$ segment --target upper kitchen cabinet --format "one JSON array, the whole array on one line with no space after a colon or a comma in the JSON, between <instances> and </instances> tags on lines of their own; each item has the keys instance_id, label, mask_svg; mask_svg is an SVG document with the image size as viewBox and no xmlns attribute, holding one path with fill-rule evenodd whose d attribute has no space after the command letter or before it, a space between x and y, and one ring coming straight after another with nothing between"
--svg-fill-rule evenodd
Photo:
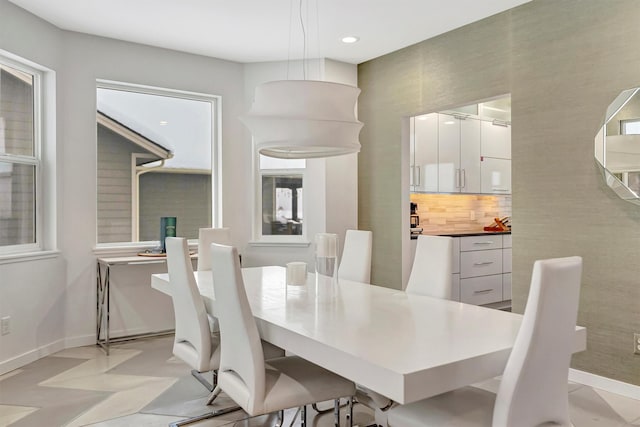
<instances>
[{"instance_id":1,"label":"upper kitchen cabinet","mask_svg":"<svg viewBox=\"0 0 640 427\"><path fill-rule=\"evenodd\" d=\"M511 194L511 138L510 115L510 95L483 102L441 112L422 115L410 118L410 191L415 192L489 194Z\"/></svg>"},{"instance_id":2,"label":"upper kitchen cabinet","mask_svg":"<svg viewBox=\"0 0 640 427\"><path fill-rule=\"evenodd\" d=\"M481 188L480 183L480 124L478 120L468 119L463 115L438 114L438 192L451 193L461 192L466 193L479 193Z\"/></svg>"},{"instance_id":3,"label":"upper kitchen cabinet","mask_svg":"<svg viewBox=\"0 0 640 427\"><path fill-rule=\"evenodd\" d=\"M438 114L432 113L411 118L411 133L412 141L410 154L411 158L410 179L411 191L426 192L438 192Z\"/></svg>"},{"instance_id":4,"label":"upper kitchen cabinet","mask_svg":"<svg viewBox=\"0 0 640 427\"><path fill-rule=\"evenodd\" d=\"M507 159L511 159L511 128L509 124L503 121L494 120L492 121L481 121L481 156L486 157Z\"/></svg>"}]
</instances>

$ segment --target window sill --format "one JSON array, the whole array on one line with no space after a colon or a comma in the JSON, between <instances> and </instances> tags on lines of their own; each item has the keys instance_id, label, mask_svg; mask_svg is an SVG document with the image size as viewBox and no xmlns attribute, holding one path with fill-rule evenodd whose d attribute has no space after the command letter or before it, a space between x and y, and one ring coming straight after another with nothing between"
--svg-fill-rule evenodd
<instances>
[{"instance_id":1,"label":"window sill","mask_svg":"<svg viewBox=\"0 0 640 427\"><path fill-rule=\"evenodd\" d=\"M45 259L55 258L60 256L61 252L58 250L44 250L42 251L23 253L0 254L0 265L5 264L22 262L26 262Z\"/></svg>"},{"instance_id":2,"label":"window sill","mask_svg":"<svg viewBox=\"0 0 640 427\"><path fill-rule=\"evenodd\" d=\"M257 241L250 241L247 245L254 247L309 247L312 242L306 241L268 241L261 240Z\"/></svg>"}]
</instances>

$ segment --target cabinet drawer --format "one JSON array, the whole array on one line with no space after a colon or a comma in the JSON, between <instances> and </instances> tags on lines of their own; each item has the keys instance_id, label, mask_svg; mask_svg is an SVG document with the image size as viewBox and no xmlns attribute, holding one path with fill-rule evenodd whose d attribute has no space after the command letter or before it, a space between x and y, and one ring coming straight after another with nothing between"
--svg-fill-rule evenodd
<instances>
[{"instance_id":1,"label":"cabinet drawer","mask_svg":"<svg viewBox=\"0 0 640 427\"><path fill-rule=\"evenodd\" d=\"M502 274L497 275L460 279L460 301L464 303L479 305L487 304L495 302L502 301L503 291L503 281Z\"/></svg>"},{"instance_id":2,"label":"cabinet drawer","mask_svg":"<svg viewBox=\"0 0 640 427\"><path fill-rule=\"evenodd\" d=\"M460 257L460 273L462 278L492 275L502 273L502 249L496 249L492 250L465 252L461 252Z\"/></svg>"},{"instance_id":3,"label":"cabinet drawer","mask_svg":"<svg viewBox=\"0 0 640 427\"><path fill-rule=\"evenodd\" d=\"M503 300L511 300L512 298L512 274L510 273L506 273L508 274L503 274Z\"/></svg>"},{"instance_id":4,"label":"cabinet drawer","mask_svg":"<svg viewBox=\"0 0 640 427\"><path fill-rule=\"evenodd\" d=\"M507 249L503 249L503 271L504 273L508 273L512 272L512 249L510 248L505 248Z\"/></svg>"},{"instance_id":5,"label":"cabinet drawer","mask_svg":"<svg viewBox=\"0 0 640 427\"><path fill-rule=\"evenodd\" d=\"M484 236L469 236L460 238L460 250L464 252L465 251L472 251L483 250L498 249L503 248L502 235L490 235Z\"/></svg>"}]
</instances>

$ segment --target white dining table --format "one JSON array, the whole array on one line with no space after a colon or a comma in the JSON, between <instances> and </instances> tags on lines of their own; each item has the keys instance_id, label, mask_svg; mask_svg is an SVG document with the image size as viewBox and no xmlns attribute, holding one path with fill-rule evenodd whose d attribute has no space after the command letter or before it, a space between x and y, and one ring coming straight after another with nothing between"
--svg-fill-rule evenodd
<instances>
[{"instance_id":1,"label":"white dining table","mask_svg":"<svg viewBox=\"0 0 640 427\"><path fill-rule=\"evenodd\" d=\"M242 273L249 302L262 338L297 355L403 404L429 397L502 374L522 320L522 315L478 306L407 293L389 288L345 280L329 279L310 273L304 286L287 286L285 282L286 269L278 266L242 268ZM194 273L208 313L216 315L216 303L210 271L199 271ZM153 274L152 288L170 295L171 287L168 274ZM586 349L586 329L578 326L574 338L574 353Z\"/></svg>"}]
</instances>

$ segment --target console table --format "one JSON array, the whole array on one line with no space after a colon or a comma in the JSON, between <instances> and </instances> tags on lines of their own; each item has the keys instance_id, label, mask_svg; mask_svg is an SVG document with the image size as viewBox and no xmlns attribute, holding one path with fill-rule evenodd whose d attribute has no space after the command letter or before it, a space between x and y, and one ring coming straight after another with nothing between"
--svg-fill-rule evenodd
<instances>
[{"instance_id":1,"label":"console table","mask_svg":"<svg viewBox=\"0 0 640 427\"><path fill-rule=\"evenodd\" d=\"M162 264L166 264L166 256L156 256L152 257L146 256L135 255L133 256L111 257L97 257L96 270L96 344L103 348L107 355L109 354L109 347L111 343L119 342L133 339L167 334L173 332L173 329L137 334L114 337L110 337L110 282L111 268L116 266L135 265ZM193 254L191 259L196 259L197 255Z\"/></svg>"}]
</instances>

